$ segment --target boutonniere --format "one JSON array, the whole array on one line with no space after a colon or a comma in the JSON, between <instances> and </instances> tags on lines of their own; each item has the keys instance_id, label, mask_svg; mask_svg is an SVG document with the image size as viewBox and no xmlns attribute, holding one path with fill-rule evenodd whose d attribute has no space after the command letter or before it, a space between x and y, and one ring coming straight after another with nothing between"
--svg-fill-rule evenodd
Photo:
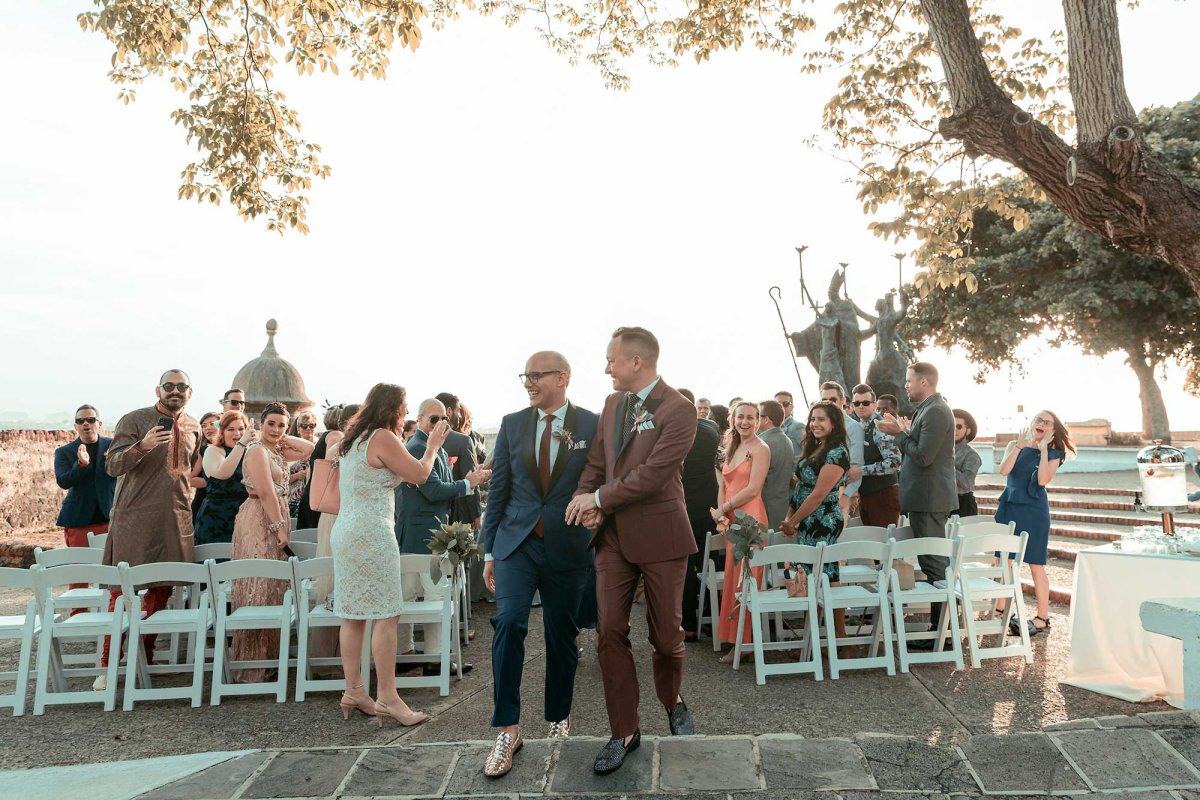
<instances>
[{"instance_id":1,"label":"boutonniere","mask_svg":"<svg viewBox=\"0 0 1200 800\"><path fill-rule=\"evenodd\" d=\"M653 413L644 408L640 408L635 415L630 433L635 434L643 430L649 430L654 428L653 418L654 419Z\"/></svg>"},{"instance_id":2,"label":"boutonniere","mask_svg":"<svg viewBox=\"0 0 1200 800\"><path fill-rule=\"evenodd\" d=\"M553 438L559 442L560 448L571 451L586 449L587 445L587 440L575 440L573 432L564 428L553 433Z\"/></svg>"}]
</instances>

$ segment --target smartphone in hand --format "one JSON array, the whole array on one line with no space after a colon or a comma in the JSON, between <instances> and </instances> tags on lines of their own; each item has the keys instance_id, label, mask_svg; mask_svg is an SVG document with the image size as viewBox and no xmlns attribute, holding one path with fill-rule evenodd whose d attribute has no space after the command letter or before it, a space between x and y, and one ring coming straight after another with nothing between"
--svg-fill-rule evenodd
<instances>
[{"instance_id":1,"label":"smartphone in hand","mask_svg":"<svg viewBox=\"0 0 1200 800\"><path fill-rule=\"evenodd\" d=\"M172 417L160 416L157 423L163 430L168 431L173 430L174 420Z\"/></svg>"}]
</instances>

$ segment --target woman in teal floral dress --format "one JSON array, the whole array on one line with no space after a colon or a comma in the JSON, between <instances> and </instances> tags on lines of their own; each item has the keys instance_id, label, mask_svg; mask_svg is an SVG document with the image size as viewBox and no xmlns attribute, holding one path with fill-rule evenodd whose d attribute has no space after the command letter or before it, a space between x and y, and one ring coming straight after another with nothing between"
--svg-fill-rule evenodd
<instances>
[{"instance_id":1,"label":"woman in teal floral dress","mask_svg":"<svg viewBox=\"0 0 1200 800\"><path fill-rule=\"evenodd\" d=\"M843 412L833 402L821 401L811 406L795 474L798 480L791 497L791 510L781 526L782 534L797 537L795 543L814 546L820 543L835 544L843 528L844 520L838 501L838 491L850 466L844 417ZM839 564L834 562L823 565L823 571L833 583L839 581Z\"/></svg>"}]
</instances>

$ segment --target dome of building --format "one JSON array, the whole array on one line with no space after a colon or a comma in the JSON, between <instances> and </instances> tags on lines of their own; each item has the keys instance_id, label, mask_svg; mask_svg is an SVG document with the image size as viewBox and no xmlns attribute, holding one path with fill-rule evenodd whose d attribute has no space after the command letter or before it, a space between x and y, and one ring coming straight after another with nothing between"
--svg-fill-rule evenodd
<instances>
[{"instance_id":1,"label":"dome of building","mask_svg":"<svg viewBox=\"0 0 1200 800\"><path fill-rule=\"evenodd\" d=\"M247 415L257 416L269 402L283 403L292 414L311 408L315 404L307 397L303 379L296 368L278 354L273 341L279 326L274 318L266 322L267 344L260 356L246 363L237 373L231 385L245 391Z\"/></svg>"}]
</instances>

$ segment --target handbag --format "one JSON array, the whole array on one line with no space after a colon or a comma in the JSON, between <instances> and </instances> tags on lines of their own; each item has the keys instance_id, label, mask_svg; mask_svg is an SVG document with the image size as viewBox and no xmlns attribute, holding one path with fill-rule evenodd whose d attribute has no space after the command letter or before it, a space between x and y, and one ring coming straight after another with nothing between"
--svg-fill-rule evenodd
<instances>
[{"instance_id":1,"label":"handbag","mask_svg":"<svg viewBox=\"0 0 1200 800\"><path fill-rule=\"evenodd\" d=\"M915 588L915 570L912 564L901 559L894 559L892 563L892 569L897 574L900 591L907 591Z\"/></svg>"},{"instance_id":2,"label":"handbag","mask_svg":"<svg viewBox=\"0 0 1200 800\"><path fill-rule=\"evenodd\" d=\"M314 459L313 465L310 494L310 507L313 511L335 515L339 513L340 503L338 460L334 459Z\"/></svg>"},{"instance_id":3,"label":"handbag","mask_svg":"<svg viewBox=\"0 0 1200 800\"><path fill-rule=\"evenodd\" d=\"M803 568L796 567L794 577L791 570L785 570L784 575L784 584L789 598L804 597L808 595L808 585L807 574Z\"/></svg>"}]
</instances>

